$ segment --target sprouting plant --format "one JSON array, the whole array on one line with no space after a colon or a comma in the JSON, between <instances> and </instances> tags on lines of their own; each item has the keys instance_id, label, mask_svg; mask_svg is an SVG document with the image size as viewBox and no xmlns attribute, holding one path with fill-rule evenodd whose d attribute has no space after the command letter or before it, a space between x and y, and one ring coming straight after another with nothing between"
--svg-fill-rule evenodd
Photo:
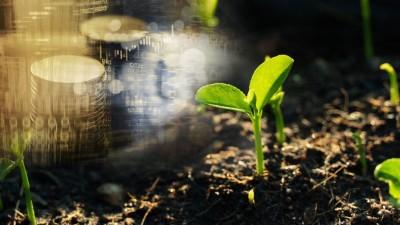
<instances>
[{"instance_id":1,"label":"sprouting plant","mask_svg":"<svg viewBox=\"0 0 400 225\"><path fill-rule=\"evenodd\" d=\"M249 204L254 206L255 204L255 197L254 188L253 188L248 192L248 196Z\"/></svg>"},{"instance_id":2,"label":"sprouting plant","mask_svg":"<svg viewBox=\"0 0 400 225\"><path fill-rule=\"evenodd\" d=\"M200 103L212 106L235 111L247 113L253 125L254 138L256 154L256 167L258 175L262 175L264 170L264 159L261 140L261 119L264 107L270 103L271 99L281 86L286 79L293 64L294 60L288 56L284 55L279 55L263 62L254 72L251 79L247 96L237 88L229 84L219 83L210 84L202 87L197 91L195 99Z\"/></svg>"},{"instance_id":3,"label":"sprouting plant","mask_svg":"<svg viewBox=\"0 0 400 225\"><path fill-rule=\"evenodd\" d=\"M369 0L360 0L362 17L363 25L364 46L364 53L366 61L370 61L372 58L374 54L373 45L372 35L371 26L371 19L370 4Z\"/></svg>"},{"instance_id":4,"label":"sprouting plant","mask_svg":"<svg viewBox=\"0 0 400 225\"><path fill-rule=\"evenodd\" d=\"M32 201L30 189L30 185L27 172L24 161L24 152L28 146L30 141L30 133L21 134L15 133L15 137L11 139L10 148L8 149L17 159L14 161L4 158L0 158L0 182L4 181L6 177L14 168L18 167L20 171L23 185L24 187L25 198L27 210L28 218L31 225L36 225L36 221L34 209ZM2 208L2 202L0 196L0 211Z\"/></svg>"},{"instance_id":5,"label":"sprouting plant","mask_svg":"<svg viewBox=\"0 0 400 225\"><path fill-rule=\"evenodd\" d=\"M275 117L276 129L277 132L276 137L279 144L283 144L286 140L286 135L284 132L284 121L282 112L280 106L282 103L284 95L284 91L283 93L282 88L281 86L278 90L272 97L269 104L273 113ZM271 57L267 55L265 58L265 61L269 60Z\"/></svg>"},{"instance_id":6,"label":"sprouting plant","mask_svg":"<svg viewBox=\"0 0 400 225\"><path fill-rule=\"evenodd\" d=\"M196 9L197 13L204 24L205 25L209 27L214 27L218 25L218 18L215 17L215 12L217 8L218 2L218 0L197 0L197 5Z\"/></svg>"},{"instance_id":7,"label":"sprouting plant","mask_svg":"<svg viewBox=\"0 0 400 225\"><path fill-rule=\"evenodd\" d=\"M384 63L380 65L380 69L383 70L384 70L389 74L390 80L390 97L392 105L396 107L399 103L399 92L397 80L397 76L396 72L392 66L388 63Z\"/></svg>"},{"instance_id":8,"label":"sprouting plant","mask_svg":"<svg viewBox=\"0 0 400 225\"><path fill-rule=\"evenodd\" d=\"M366 154L362 141L362 139L359 133L358 132L354 132L352 135L352 136L355 140L355 144L357 148L360 158L361 168L362 166L362 172L364 176L367 174L367 169Z\"/></svg>"},{"instance_id":9,"label":"sprouting plant","mask_svg":"<svg viewBox=\"0 0 400 225\"><path fill-rule=\"evenodd\" d=\"M271 109L275 117L276 127L277 134L276 135L277 141L281 144L283 144L286 140L286 135L284 132L284 121L282 112L280 107L282 103L284 95L284 93L280 88L273 96L270 101L269 105L271 106Z\"/></svg>"},{"instance_id":10,"label":"sprouting plant","mask_svg":"<svg viewBox=\"0 0 400 225\"><path fill-rule=\"evenodd\" d=\"M387 160L386 160L380 164L375 168L374 175L377 179L387 182L389 186L389 193L391 197L389 200L396 206L394 207L400 208L400 158L392 158Z\"/></svg>"}]
</instances>

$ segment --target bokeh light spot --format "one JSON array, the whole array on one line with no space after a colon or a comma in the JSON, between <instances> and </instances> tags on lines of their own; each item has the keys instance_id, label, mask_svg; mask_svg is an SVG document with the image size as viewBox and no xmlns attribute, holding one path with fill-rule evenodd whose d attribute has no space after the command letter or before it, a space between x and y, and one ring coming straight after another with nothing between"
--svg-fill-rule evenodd
<instances>
[{"instance_id":1,"label":"bokeh light spot","mask_svg":"<svg viewBox=\"0 0 400 225\"><path fill-rule=\"evenodd\" d=\"M157 32L158 28L158 24L154 22L151 22L148 26L148 30L151 32Z\"/></svg>"},{"instance_id":2,"label":"bokeh light spot","mask_svg":"<svg viewBox=\"0 0 400 225\"><path fill-rule=\"evenodd\" d=\"M110 82L110 84L109 89L112 94L119 94L123 89L123 85L121 81L117 79L115 79Z\"/></svg>"},{"instance_id":3,"label":"bokeh light spot","mask_svg":"<svg viewBox=\"0 0 400 225\"><path fill-rule=\"evenodd\" d=\"M176 20L178 21L175 21L174 26L175 29L179 31L182 30L183 30L184 26L184 22L180 20Z\"/></svg>"}]
</instances>

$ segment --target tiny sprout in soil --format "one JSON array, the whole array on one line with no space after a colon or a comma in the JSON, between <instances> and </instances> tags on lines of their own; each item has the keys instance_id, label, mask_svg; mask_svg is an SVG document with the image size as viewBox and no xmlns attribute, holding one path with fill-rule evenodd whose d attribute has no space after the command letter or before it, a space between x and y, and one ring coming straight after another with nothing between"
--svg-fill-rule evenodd
<instances>
[{"instance_id":1,"label":"tiny sprout in soil","mask_svg":"<svg viewBox=\"0 0 400 225\"><path fill-rule=\"evenodd\" d=\"M239 89L229 84L219 83L210 84L202 87L197 91L195 99L200 103L212 106L246 113L248 114L253 125L254 138L256 153L256 167L258 175L262 175L264 170L264 159L261 140L261 126L260 122L262 117L263 109L266 105L271 103L271 100L280 88L287 77L293 64L294 60L288 56L284 55L280 55L265 61L255 70L251 79L247 96Z\"/></svg>"},{"instance_id":2,"label":"tiny sprout in soil","mask_svg":"<svg viewBox=\"0 0 400 225\"><path fill-rule=\"evenodd\" d=\"M280 105L281 105L283 100L284 94L285 93L281 91L281 87L273 96L271 99L270 103L271 109L275 117L276 123L276 129L277 133L276 135L277 141L281 144L283 144L286 140L286 136L284 132L284 121L283 116Z\"/></svg>"},{"instance_id":3,"label":"tiny sprout in soil","mask_svg":"<svg viewBox=\"0 0 400 225\"><path fill-rule=\"evenodd\" d=\"M396 206L394 207L400 208L400 158L393 158L385 161L378 165L375 169L374 174L377 179L387 182L389 185L390 202Z\"/></svg>"},{"instance_id":4,"label":"tiny sprout in soil","mask_svg":"<svg viewBox=\"0 0 400 225\"><path fill-rule=\"evenodd\" d=\"M380 65L380 69L383 70L384 70L389 74L390 80L390 96L391 102L394 107L397 107L399 103L399 93L397 80L397 76L396 72L392 66L388 63L384 63Z\"/></svg>"},{"instance_id":5,"label":"tiny sprout in soil","mask_svg":"<svg viewBox=\"0 0 400 225\"><path fill-rule=\"evenodd\" d=\"M248 192L248 196L249 204L254 206L255 204L255 199L254 188L253 188Z\"/></svg>"},{"instance_id":6,"label":"tiny sprout in soil","mask_svg":"<svg viewBox=\"0 0 400 225\"><path fill-rule=\"evenodd\" d=\"M30 185L26 168L24 162L24 153L29 143L30 137L29 133L25 135L21 135L16 137L11 140L10 148L10 152L16 157L16 160L14 161L4 158L0 158L0 182L2 182L6 177L14 168L18 167L20 171L23 184L24 188L26 205L27 209L28 218L30 222L30 225L36 225L36 221L34 209L32 201L30 189ZM0 196L0 210L2 210L3 205Z\"/></svg>"},{"instance_id":7,"label":"tiny sprout in soil","mask_svg":"<svg viewBox=\"0 0 400 225\"><path fill-rule=\"evenodd\" d=\"M366 155L364 147L362 141L362 139L359 133L357 132L356 132L352 134L352 136L355 140L355 144L357 148L360 157L360 161L362 169L362 174L365 176L367 173L367 168Z\"/></svg>"}]
</instances>

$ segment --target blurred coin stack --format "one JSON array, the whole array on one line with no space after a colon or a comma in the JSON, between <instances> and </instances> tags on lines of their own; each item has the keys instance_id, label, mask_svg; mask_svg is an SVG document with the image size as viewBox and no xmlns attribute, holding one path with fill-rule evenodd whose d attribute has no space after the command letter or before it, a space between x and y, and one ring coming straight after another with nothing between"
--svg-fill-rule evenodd
<instances>
[{"instance_id":1,"label":"blurred coin stack","mask_svg":"<svg viewBox=\"0 0 400 225\"><path fill-rule=\"evenodd\" d=\"M34 137L32 144L37 153L39 152L44 155L33 158L34 162L43 164L47 161L55 163L61 163L65 160L70 162L94 159L98 157L103 157L106 153L103 147L106 143L104 132L106 127L107 110L105 91L103 87L104 70L104 66L98 61L88 57L71 55L58 55L56 56L48 57L33 63L31 68L33 75L31 78L32 103L31 115Z\"/></svg>"},{"instance_id":2,"label":"blurred coin stack","mask_svg":"<svg viewBox=\"0 0 400 225\"><path fill-rule=\"evenodd\" d=\"M27 133L31 134L30 146L25 153L25 158L32 163L41 165L64 164L74 163L78 161L90 161L103 158L106 154L108 136L109 132L107 124L109 117L108 112L107 97L103 88L105 75L104 65L93 58L95 52L93 46L87 45L87 39L79 32L79 24L91 15L107 10L108 1L62 1L32 0L28 1L18 0L13 0L3 9L7 11L4 20L11 24L4 26L0 36L0 104L0 156L9 156L10 140L16 137L25 137Z\"/></svg>"}]
</instances>

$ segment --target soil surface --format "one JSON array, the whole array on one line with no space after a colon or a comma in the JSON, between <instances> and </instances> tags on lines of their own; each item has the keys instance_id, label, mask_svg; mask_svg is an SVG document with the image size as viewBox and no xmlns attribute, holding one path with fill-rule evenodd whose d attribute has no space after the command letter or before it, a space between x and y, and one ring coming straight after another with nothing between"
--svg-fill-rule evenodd
<instances>
[{"instance_id":1,"label":"soil surface","mask_svg":"<svg viewBox=\"0 0 400 225\"><path fill-rule=\"evenodd\" d=\"M400 68L400 59L392 55L382 58L376 57L370 64L365 64L359 52L348 50L344 44L339 52L348 52L339 58L334 54L321 54L332 51L336 47L334 38L316 44L315 49L308 48L314 43L312 38L303 46L294 45L296 33L290 35L278 34L273 41L267 37L258 43L280 44L273 49L292 56L295 60L295 65L284 86L285 96L282 107L286 124L287 141L282 145L276 143L274 117L267 108L262 123L265 163L266 171L262 177L255 174L255 158L251 123L247 115L208 108L199 111L195 102L183 117L174 122L179 126L169 129L175 138L163 144L150 144L118 149L110 153L104 164L65 166L47 168L28 166L29 174L38 224L101 224L118 225L141 224L259 224L283 225L296 224L352 224L356 225L379 224L400 224L400 213L389 201L388 187L386 183L376 180L373 175L374 168L387 158L400 157L398 111L391 106L389 99L388 76L378 69L380 63L388 61L396 68ZM0 186L5 210L0 212L0 224L29 225L19 175L15 170ZM362 174L357 147L352 136L353 132L360 132L367 156L367 174ZM248 192L254 188L255 204L249 203ZM257 51L252 49L249 54Z\"/></svg>"},{"instance_id":2,"label":"soil surface","mask_svg":"<svg viewBox=\"0 0 400 225\"><path fill-rule=\"evenodd\" d=\"M319 57L303 70L309 78L290 82L284 87L287 91L283 107L286 120L287 143L277 145L274 134L274 118L267 109L262 124L266 173L262 177L256 176L251 123L246 115L207 108L205 112L181 118L182 129L210 130L192 140L185 133L179 134L186 137L162 146L147 146L146 151L123 150L112 152L105 164L50 168L29 167L29 175L39 224L400 224L399 212L388 201L388 188L386 184L375 179L372 174L375 166L386 159L400 156L398 139L399 133L396 124L397 113L388 100L387 78L383 72L360 69L345 76L343 71L349 71L352 62L331 63ZM6 210L0 214L1 224L28 224L18 173L14 173L2 184L1 190ZM357 131L361 133L367 155L368 172L363 176L352 133ZM247 194L254 187L255 204L249 204ZM105 193L115 190L114 194Z\"/></svg>"}]
</instances>

